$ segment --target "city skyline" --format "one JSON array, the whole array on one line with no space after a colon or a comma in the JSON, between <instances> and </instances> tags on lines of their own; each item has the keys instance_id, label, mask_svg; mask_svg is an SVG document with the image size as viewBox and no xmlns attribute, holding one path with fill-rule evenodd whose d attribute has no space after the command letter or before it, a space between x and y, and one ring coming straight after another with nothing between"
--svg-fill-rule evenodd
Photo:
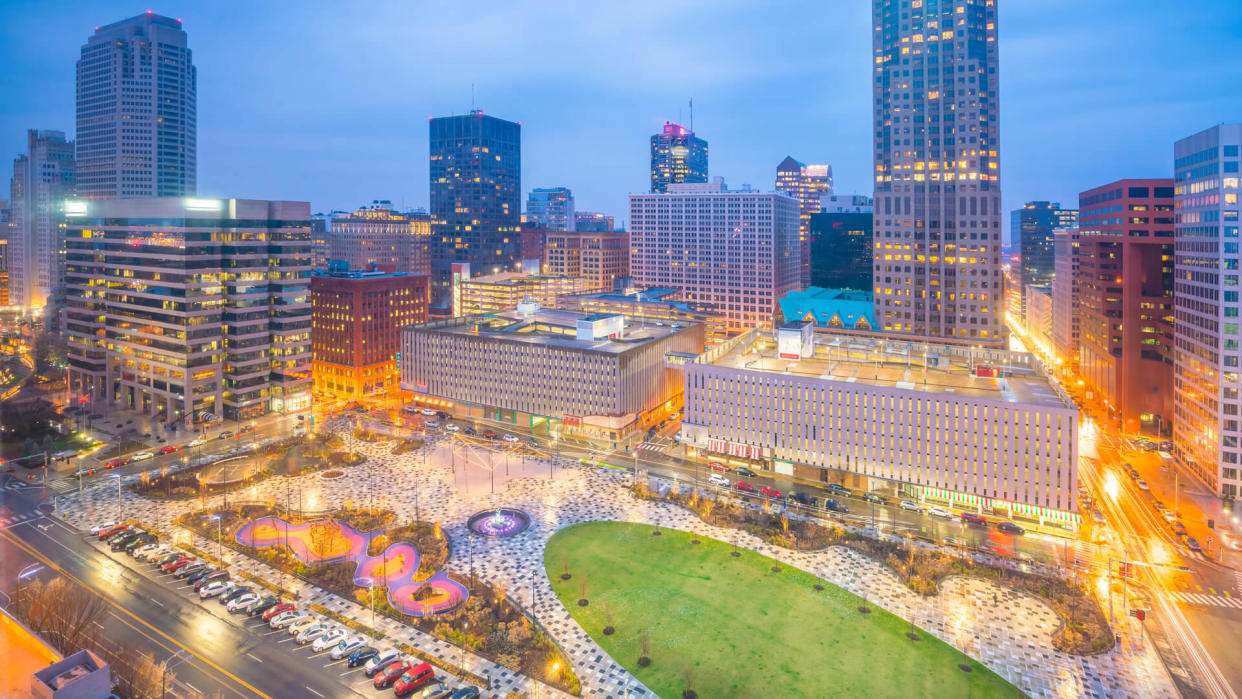
<instances>
[{"instance_id":1,"label":"city skyline","mask_svg":"<svg viewBox=\"0 0 1242 699\"><path fill-rule=\"evenodd\" d=\"M388 197L400 208L427 207L426 136L417 117L463 114L471 107L472 83L477 107L524 125L525 182L568 185L582 208L620 214L628 194L647 190L649 136L666 120L689 122L688 99L695 99L695 131L713 144L711 174L768 189L771 164L791 152L810 162L834 162L840 192L867 194L871 191L868 107L869 4L800 10L797 24L758 6L727 3L706 14L695 3L677 9L641 3L626 12L529 4L468 17L450 7L420 17L419 44L410 49L399 9L365 13L324 6L297 16L266 8L248 9L241 23L233 11L174 2L148 8L68 2L55 8L7 7L2 11L5 62L16 67L8 79L9 107L1 117L2 146L12 155L22 151L22 136L28 128L73 131L73 64L92 29L150 10L183 20L199 73L199 191L206 196L227 196L239 191L275 199L310 200L313 211L350 210L359 202ZM1074 194L1121 171L1144 177L1169 176L1170 142L1207 124L1231 121L1242 105L1242 96L1224 94L1209 103L1208 73L1195 72L1183 49L1195 39L1194 60L1219 66L1211 75L1226 82L1241 70L1225 60L1242 13L1233 3L1215 1L1184 8L1117 10L1119 2L1072 8L1080 21L1067 30L1061 21L1069 2L1013 3L1001 7L1002 167L1005 173L1003 211L1033 199L1072 201ZM565 72L555 87L540 81L538 67L563 60L564 48L529 50L540 32L561 29L564 36L588 35L607 26L637 55L649 56L626 69L601 55ZM436 56L455 42L437 27L464 23L502 54L522 48L523 59L499 65L485 54L450 65ZM704 30L665 46L677 19L694 16ZM1106 21L1118 31L1082 42L1088 27ZM341 57L342 47L365 39L370 49ZM393 83L390 75L421 75L414 85ZM333 100L334 85L349 86L350 100ZM219 50L230 41L249 45L245 53ZM1136 55L1120 49L1137 42L1149 47ZM764 50L777 35L784 50ZM816 76L818 88L807 90L808 76ZM366 18L385 15L383 28Z\"/></svg>"}]
</instances>

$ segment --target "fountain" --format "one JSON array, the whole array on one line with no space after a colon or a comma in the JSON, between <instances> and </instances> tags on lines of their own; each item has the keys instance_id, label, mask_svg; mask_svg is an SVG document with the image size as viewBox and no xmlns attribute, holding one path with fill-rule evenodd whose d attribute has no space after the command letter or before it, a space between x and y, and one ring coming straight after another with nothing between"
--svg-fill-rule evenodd
<instances>
[{"instance_id":1,"label":"fountain","mask_svg":"<svg viewBox=\"0 0 1242 699\"><path fill-rule=\"evenodd\" d=\"M476 535L492 538L502 538L516 535L526 530L530 524L530 518L524 511L508 508L500 508L493 510L487 510L477 513L469 518L468 527Z\"/></svg>"}]
</instances>

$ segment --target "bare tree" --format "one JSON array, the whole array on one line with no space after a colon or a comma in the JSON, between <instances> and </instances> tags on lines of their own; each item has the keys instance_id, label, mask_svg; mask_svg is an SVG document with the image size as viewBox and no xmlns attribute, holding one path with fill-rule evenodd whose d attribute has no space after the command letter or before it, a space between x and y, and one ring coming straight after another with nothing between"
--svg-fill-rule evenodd
<instances>
[{"instance_id":1,"label":"bare tree","mask_svg":"<svg viewBox=\"0 0 1242 699\"><path fill-rule=\"evenodd\" d=\"M92 646L94 626L106 613L106 604L103 599L83 588L58 577L46 583L36 580L24 586L14 601L14 611L32 630L53 642L62 652L71 653L81 648Z\"/></svg>"}]
</instances>

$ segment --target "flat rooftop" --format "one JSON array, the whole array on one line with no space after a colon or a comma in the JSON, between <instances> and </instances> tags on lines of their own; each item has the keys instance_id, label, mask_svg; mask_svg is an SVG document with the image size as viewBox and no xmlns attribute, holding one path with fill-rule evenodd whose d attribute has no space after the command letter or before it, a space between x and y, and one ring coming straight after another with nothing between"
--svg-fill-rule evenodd
<instances>
[{"instance_id":1,"label":"flat rooftop","mask_svg":"<svg viewBox=\"0 0 1242 699\"><path fill-rule=\"evenodd\" d=\"M1033 355L1023 352L975 349L967 347L823 333L816 333L814 340L814 356L798 360L780 358L775 337L765 332L757 335L753 342L739 342L727 352L707 363L776 374L815 377L823 380L909 390L1054 408L1071 407L1043 375ZM999 373L999 377L980 376L990 372Z\"/></svg>"},{"instance_id":2,"label":"flat rooftop","mask_svg":"<svg viewBox=\"0 0 1242 699\"><path fill-rule=\"evenodd\" d=\"M564 275L531 274L520 272L502 272L499 273L462 280L462 284L485 284L511 286L544 282L571 280L577 278Z\"/></svg>"},{"instance_id":3,"label":"flat rooftop","mask_svg":"<svg viewBox=\"0 0 1242 699\"><path fill-rule=\"evenodd\" d=\"M529 314L516 311L470 315L443 321L436 321L410 326L406 330L486 337L502 341L559 347L584 351L619 354L641 347L648 343L670 337L682 331L685 326L645 324L625 321L619 338L604 337L597 340L578 340L577 335L578 320L593 320L613 314L586 314L572 311L542 308Z\"/></svg>"}]
</instances>

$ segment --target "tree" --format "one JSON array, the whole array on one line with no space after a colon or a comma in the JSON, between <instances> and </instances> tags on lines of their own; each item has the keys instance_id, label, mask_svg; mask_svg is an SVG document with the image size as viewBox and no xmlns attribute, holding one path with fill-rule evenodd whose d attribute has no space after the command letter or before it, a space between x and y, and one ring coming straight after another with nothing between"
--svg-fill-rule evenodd
<instances>
[{"instance_id":1,"label":"tree","mask_svg":"<svg viewBox=\"0 0 1242 699\"><path fill-rule=\"evenodd\" d=\"M105 616L107 606L102 598L77 585L71 584L63 578L58 577L46 583L36 580L24 585L14 599L14 611L31 629L51 642L63 653L68 654L85 647L93 647L95 624Z\"/></svg>"}]
</instances>

